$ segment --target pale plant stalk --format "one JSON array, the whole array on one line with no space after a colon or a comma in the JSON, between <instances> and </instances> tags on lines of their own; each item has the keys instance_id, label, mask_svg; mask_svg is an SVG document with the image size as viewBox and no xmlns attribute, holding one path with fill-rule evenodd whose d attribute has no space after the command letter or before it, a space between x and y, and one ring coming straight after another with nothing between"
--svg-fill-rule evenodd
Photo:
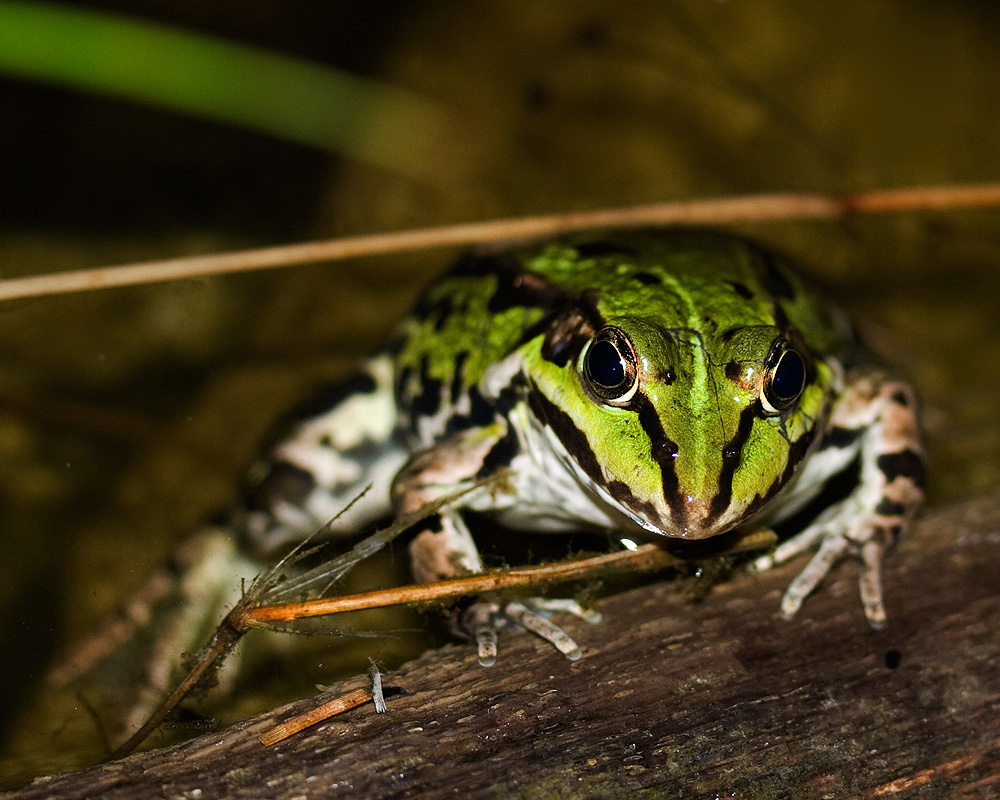
<instances>
[{"instance_id":1,"label":"pale plant stalk","mask_svg":"<svg viewBox=\"0 0 1000 800\"><path fill-rule=\"evenodd\" d=\"M713 225L800 220L840 220L856 214L936 211L1000 205L1000 184L925 187L836 195L780 193L660 203L649 205L496 220L356 236L226 253L104 267L0 280L0 300L42 296L209 276L289 267L303 264L545 236L592 228L630 228L659 225Z\"/></svg>"}]
</instances>

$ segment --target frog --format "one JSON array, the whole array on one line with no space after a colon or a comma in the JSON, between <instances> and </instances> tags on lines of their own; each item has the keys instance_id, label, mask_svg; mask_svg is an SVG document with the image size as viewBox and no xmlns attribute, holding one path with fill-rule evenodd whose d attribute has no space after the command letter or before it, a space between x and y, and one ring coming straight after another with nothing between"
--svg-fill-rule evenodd
<instances>
[{"instance_id":1,"label":"frog","mask_svg":"<svg viewBox=\"0 0 1000 800\"><path fill-rule=\"evenodd\" d=\"M780 615L790 619L840 560L859 561L859 593L865 618L876 629L887 623L881 576L883 557L910 525L923 497L924 465L914 390L868 355L842 311L802 279L788 259L741 235L694 229L578 231L544 240L482 247L465 255L425 291L388 346L298 414L250 470L242 500L222 528L226 545L190 550L183 563L199 575L188 595L206 594L205 583L221 579L209 564L245 556L258 565L321 528L331 535L354 533L378 520L408 514L443 498L456 497L419 524L408 547L414 578L425 583L481 572L485 566L466 519L472 513L490 515L504 528L538 534L594 530L621 542L702 543L796 519L838 478L848 475L849 489L750 566L758 571L811 553L780 601ZM551 616L564 611L588 618L588 610L574 599L474 599L458 611L457 627L474 642L479 663L489 667L498 657L498 634L508 628L528 628L574 660L582 651ZM503 482L482 484L503 469Z\"/></svg>"},{"instance_id":2,"label":"frog","mask_svg":"<svg viewBox=\"0 0 1000 800\"><path fill-rule=\"evenodd\" d=\"M463 516L468 511L488 513L505 527L534 532L600 530L634 541L703 541L740 529L773 526L804 508L832 478L857 465L856 487L754 566L760 570L815 549L816 553L783 595L781 613L790 618L840 558L851 555L861 560L860 595L868 623L879 628L887 621L881 586L882 556L905 531L921 501L924 469L913 389L872 364L842 313L802 281L787 261L739 235L677 229L574 234L553 240L468 254L425 292L388 350L374 357L315 414L297 423L260 464L238 527L251 550L266 551L326 524L364 485L372 488L335 526L350 531L376 518L413 511L505 468L511 473L503 489L474 490L435 514L409 544L413 573L423 583L483 571L483 561ZM525 617L524 604L475 603L465 611L461 627L475 635L481 664L496 659L496 630ZM536 600L535 617L548 610Z\"/></svg>"}]
</instances>

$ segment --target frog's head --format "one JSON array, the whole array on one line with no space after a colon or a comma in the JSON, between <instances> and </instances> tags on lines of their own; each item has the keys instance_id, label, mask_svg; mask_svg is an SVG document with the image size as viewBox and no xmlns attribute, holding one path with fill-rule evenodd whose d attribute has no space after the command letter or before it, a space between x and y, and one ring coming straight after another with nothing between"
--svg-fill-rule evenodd
<instances>
[{"instance_id":1,"label":"frog's head","mask_svg":"<svg viewBox=\"0 0 1000 800\"><path fill-rule=\"evenodd\" d=\"M629 303L599 302L552 329L532 368L532 406L563 458L600 498L649 531L690 539L704 539L743 525L762 512L793 479L826 415L834 375L826 363L814 355L797 328L763 291L754 303L747 277L734 288L732 281L688 269L689 282L682 286L673 267L660 285L647 287Z\"/></svg>"}]
</instances>

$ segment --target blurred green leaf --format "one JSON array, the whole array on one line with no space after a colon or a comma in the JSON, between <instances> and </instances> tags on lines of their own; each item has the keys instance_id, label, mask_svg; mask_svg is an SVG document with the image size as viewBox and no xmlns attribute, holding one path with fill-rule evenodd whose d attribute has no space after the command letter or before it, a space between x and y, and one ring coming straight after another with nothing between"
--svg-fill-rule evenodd
<instances>
[{"instance_id":1,"label":"blurred green leaf","mask_svg":"<svg viewBox=\"0 0 1000 800\"><path fill-rule=\"evenodd\" d=\"M439 126L438 114L429 103L409 93L311 62L175 28L97 11L45 3L0 0L0 70L8 75L120 97L259 131L301 144L331 150L404 174L419 175L429 168L425 153Z\"/></svg>"}]
</instances>

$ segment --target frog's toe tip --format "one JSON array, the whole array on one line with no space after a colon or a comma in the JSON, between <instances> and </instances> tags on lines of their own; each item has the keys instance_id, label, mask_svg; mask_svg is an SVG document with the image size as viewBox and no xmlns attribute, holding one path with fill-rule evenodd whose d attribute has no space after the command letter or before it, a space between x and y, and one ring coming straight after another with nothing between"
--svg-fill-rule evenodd
<instances>
[{"instance_id":1,"label":"frog's toe tip","mask_svg":"<svg viewBox=\"0 0 1000 800\"><path fill-rule=\"evenodd\" d=\"M867 621L870 627L874 630L881 630L887 627L887 617L884 608L880 608L874 609L865 609Z\"/></svg>"}]
</instances>

